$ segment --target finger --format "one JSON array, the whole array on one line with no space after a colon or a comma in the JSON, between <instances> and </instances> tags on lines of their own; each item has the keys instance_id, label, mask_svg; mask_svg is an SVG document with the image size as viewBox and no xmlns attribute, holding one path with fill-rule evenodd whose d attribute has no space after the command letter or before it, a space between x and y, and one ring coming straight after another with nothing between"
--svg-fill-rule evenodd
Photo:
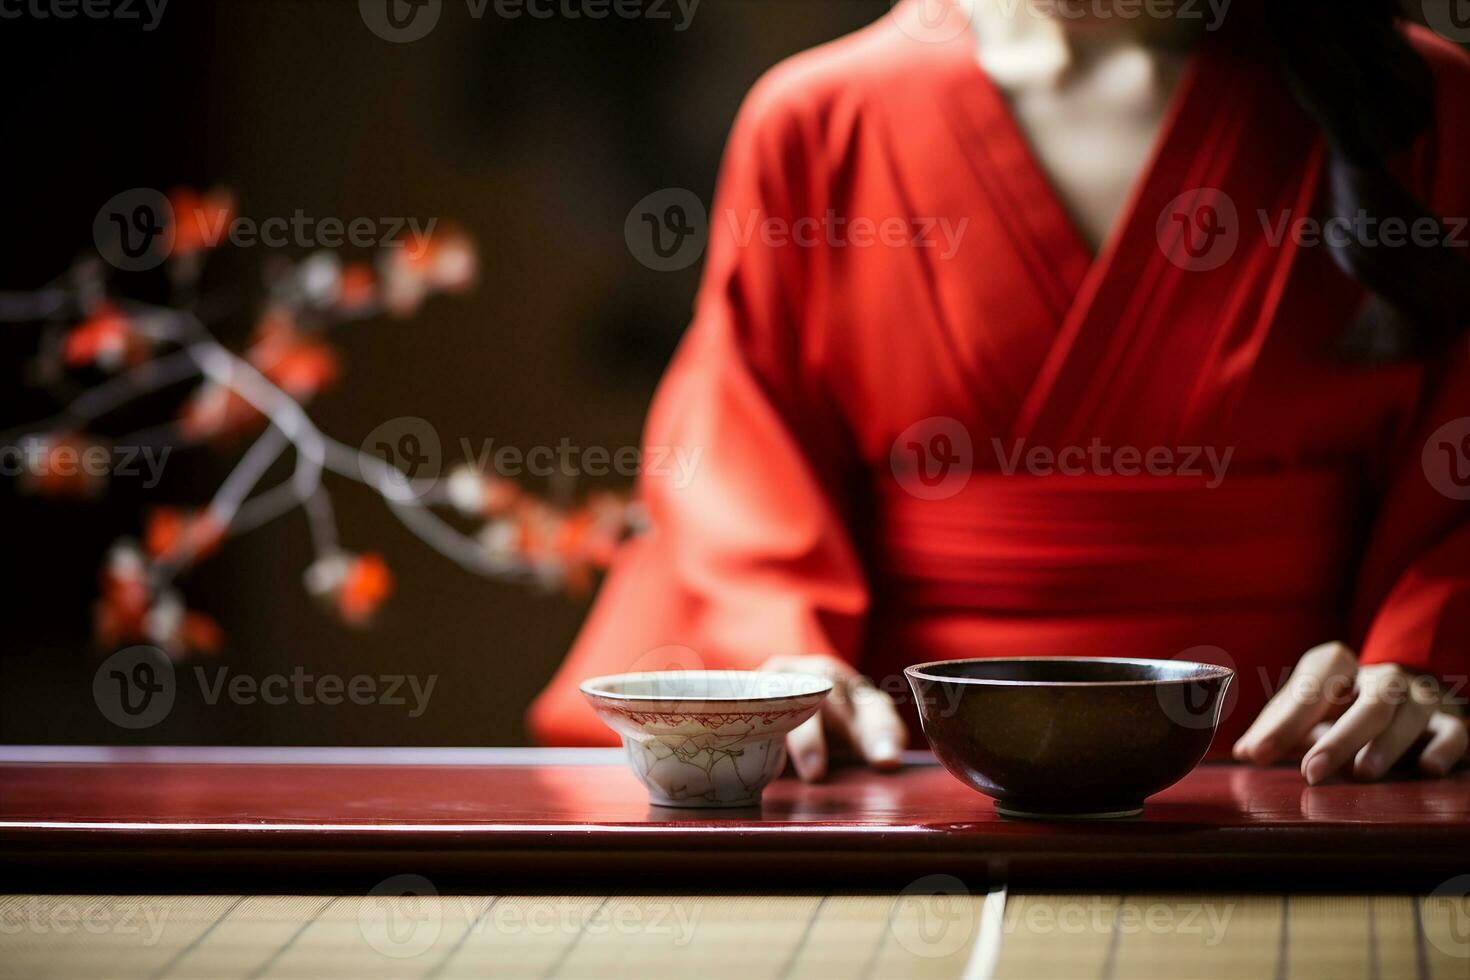
<instances>
[{"instance_id":1,"label":"finger","mask_svg":"<svg viewBox=\"0 0 1470 980\"><path fill-rule=\"evenodd\" d=\"M849 680L859 675L850 665L831 657L820 655L791 656L779 655L766 660L761 670L801 673L826 678L832 682L832 692L823 701L818 713L787 736L788 754L799 778L810 783L824 778L829 770L833 753L842 746L833 744L828 736L836 734L841 742L850 725L847 718L850 711L845 698L845 691Z\"/></svg>"},{"instance_id":2,"label":"finger","mask_svg":"<svg viewBox=\"0 0 1470 980\"><path fill-rule=\"evenodd\" d=\"M1357 666L1356 659L1348 648L1338 642L1318 646L1304 654L1284 687L1271 699L1233 749L1236 758L1262 764L1274 762L1301 742L1308 731L1329 716L1333 708L1331 694L1341 692L1345 697Z\"/></svg>"},{"instance_id":3,"label":"finger","mask_svg":"<svg viewBox=\"0 0 1470 980\"><path fill-rule=\"evenodd\" d=\"M1419 764L1422 771L1435 777L1445 775L1465 756L1470 744L1470 733L1467 729L1465 721L1441 710L1430 717L1427 728L1431 737L1420 755Z\"/></svg>"},{"instance_id":4,"label":"finger","mask_svg":"<svg viewBox=\"0 0 1470 980\"><path fill-rule=\"evenodd\" d=\"M1273 697L1234 747L1233 757L1260 765L1271 764L1301 742L1314 726L1329 716L1335 697L1346 696L1358 667L1356 658L1348 648L1339 642L1316 647L1304 654L1285 686Z\"/></svg>"},{"instance_id":5,"label":"finger","mask_svg":"<svg viewBox=\"0 0 1470 980\"><path fill-rule=\"evenodd\" d=\"M1354 776L1359 779L1374 780L1381 778L1424 732L1434 711L1432 706L1411 701L1400 706L1386 729L1358 752L1354 762Z\"/></svg>"},{"instance_id":6,"label":"finger","mask_svg":"<svg viewBox=\"0 0 1470 980\"><path fill-rule=\"evenodd\" d=\"M1332 721L1323 721L1315 724L1307 734L1296 744L1290 747L1287 752L1283 754L1283 758L1289 757L1299 761L1311 747L1331 730Z\"/></svg>"},{"instance_id":7,"label":"finger","mask_svg":"<svg viewBox=\"0 0 1470 980\"><path fill-rule=\"evenodd\" d=\"M1288 757L1299 761L1305 755L1308 750L1330 731L1332 722L1327 721L1316 723L1306 736L1284 754L1283 759Z\"/></svg>"},{"instance_id":8,"label":"finger","mask_svg":"<svg viewBox=\"0 0 1470 980\"><path fill-rule=\"evenodd\" d=\"M803 782L816 782L825 777L828 766L828 759L820 714L815 714L787 734L787 749L798 776Z\"/></svg>"},{"instance_id":9,"label":"finger","mask_svg":"<svg viewBox=\"0 0 1470 980\"><path fill-rule=\"evenodd\" d=\"M868 764L879 769L897 768L901 761L900 754L906 742L907 731L892 698L863 677L849 684L851 710L849 735Z\"/></svg>"},{"instance_id":10,"label":"finger","mask_svg":"<svg viewBox=\"0 0 1470 980\"><path fill-rule=\"evenodd\" d=\"M1322 739L1313 746L1302 760L1301 771L1309 785L1315 785L1342 768L1357 752L1389 727L1399 707L1391 702L1365 694L1353 703Z\"/></svg>"},{"instance_id":11,"label":"finger","mask_svg":"<svg viewBox=\"0 0 1470 980\"><path fill-rule=\"evenodd\" d=\"M859 746L853 738L853 709L848 692L848 683L840 678L833 680L833 689L823 701L819 711L823 726L827 752L829 759L850 758L860 754Z\"/></svg>"}]
</instances>

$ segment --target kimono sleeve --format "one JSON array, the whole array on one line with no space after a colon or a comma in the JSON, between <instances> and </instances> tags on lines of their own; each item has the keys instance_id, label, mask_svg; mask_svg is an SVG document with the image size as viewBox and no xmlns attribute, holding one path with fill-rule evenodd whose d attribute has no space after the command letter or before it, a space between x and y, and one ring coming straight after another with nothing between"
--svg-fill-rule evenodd
<instances>
[{"instance_id":1,"label":"kimono sleeve","mask_svg":"<svg viewBox=\"0 0 1470 980\"><path fill-rule=\"evenodd\" d=\"M538 741L554 744L601 744L616 740L596 719L576 688L586 677L629 670L677 667L753 669L771 656L823 653L854 661L868 604L867 590L848 529L853 502L843 488L854 486L852 443L809 359L802 331L809 326L801 308L812 250L760 232L764 222L789 222L810 203L815 140L768 80L752 92L732 133L710 222L710 249L693 322L657 391L646 425L639 491L650 525L617 559L568 657L528 713L529 726Z\"/></svg>"},{"instance_id":2,"label":"kimono sleeve","mask_svg":"<svg viewBox=\"0 0 1470 980\"><path fill-rule=\"evenodd\" d=\"M1453 362L1445 369L1429 408L1408 445L1399 473L1385 496L1364 567L1367 593L1384 595L1373 611L1361 652L1362 663L1396 663L1449 679L1464 679L1470 669L1470 368L1465 361L1470 339L1458 339Z\"/></svg>"},{"instance_id":3,"label":"kimono sleeve","mask_svg":"<svg viewBox=\"0 0 1470 980\"><path fill-rule=\"evenodd\" d=\"M1470 335L1463 333L1446 347L1445 355L1433 364L1421 415L1408 440L1396 475L1388 488L1365 561L1362 595L1377 596L1361 650L1362 662L1392 662L1462 682L1470 670ZM1453 46L1420 30L1410 36L1436 74L1438 109L1428 197L1465 255L1470 255L1465 219L1470 213L1470 142L1462 123L1470 107L1470 60Z\"/></svg>"}]
</instances>

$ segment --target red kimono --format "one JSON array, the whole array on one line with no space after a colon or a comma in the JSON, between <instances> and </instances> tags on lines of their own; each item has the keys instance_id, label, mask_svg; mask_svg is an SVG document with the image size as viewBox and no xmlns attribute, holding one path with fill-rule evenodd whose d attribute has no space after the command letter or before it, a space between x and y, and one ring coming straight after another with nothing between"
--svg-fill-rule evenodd
<instances>
[{"instance_id":1,"label":"red kimono","mask_svg":"<svg viewBox=\"0 0 1470 980\"><path fill-rule=\"evenodd\" d=\"M694 322L655 398L644 437L649 448L681 447L696 461L692 478L665 466L640 483L653 526L616 563L572 652L529 713L532 732L547 744L613 743L576 688L591 675L674 666L753 668L775 654L832 653L906 697L901 668L919 661L980 656L1098 655L1209 660L1239 671L1214 752L1226 751L1309 647L1340 638L1369 662L1392 662L1463 678L1470 655L1470 373L1464 339L1432 365L1354 366L1337 357L1337 344L1365 296L1309 235L1324 159L1321 137L1237 27L1207 37L1178 87L1155 152L1106 243L1094 257L1037 164L1003 98L979 66L972 35L925 24L911 0L872 27L778 66L751 93L732 133L710 224L710 249ZM1438 127L1398 169L1421 198L1444 217L1470 215L1470 62L1453 46L1418 30L1412 39L1438 77Z\"/></svg>"}]
</instances>

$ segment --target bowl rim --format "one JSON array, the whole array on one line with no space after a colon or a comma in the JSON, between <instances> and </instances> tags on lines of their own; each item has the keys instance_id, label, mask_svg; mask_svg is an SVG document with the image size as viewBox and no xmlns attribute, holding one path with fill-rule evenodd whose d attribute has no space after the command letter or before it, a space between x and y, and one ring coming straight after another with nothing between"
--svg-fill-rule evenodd
<instances>
[{"instance_id":1,"label":"bowl rim","mask_svg":"<svg viewBox=\"0 0 1470 980\"><path fill-rule=\"evenodd\" d=\"M833 690L833 683L829 678L797 671L771 671L726 669L700 670L687 669L668 671L640 671L605 675L589 678L579 684L579 691L585 696L607 701L638 703L679 703L750 704L769 703L825 696ZM670 693L648 694L625 694L602 689L604 685L653 676L671 677L681 675L704 675L708 674L805 678L811 681L813 689L775 694L733 696L703 695Z\"/></svg>"},{"instance_id":2,"label":"bowl rim","mask_svg":"<svg viewBox=\"0 0 1470 980\"><path fill-rule=\"evenodd\" d=\"M1194 661L1120 657L1042 656L1009 656L1005 657L977 657L930 661L909 666L904 669L906 677L939 683L950 683L968 686L1025 687L1068 687L1077 688L1151 686L1192 683L1204 680L1232 679L1236 672L1230 667ZM982 663L1024 663L1037 661L1068 663L1101 663L1154 666L1159 665L1193 668L1187 675L1173 678L1151 678L1095 681L1075 680L1029 680L944 676L929 672L932 668L959 664Z\"/></svg>"}]
</instances>

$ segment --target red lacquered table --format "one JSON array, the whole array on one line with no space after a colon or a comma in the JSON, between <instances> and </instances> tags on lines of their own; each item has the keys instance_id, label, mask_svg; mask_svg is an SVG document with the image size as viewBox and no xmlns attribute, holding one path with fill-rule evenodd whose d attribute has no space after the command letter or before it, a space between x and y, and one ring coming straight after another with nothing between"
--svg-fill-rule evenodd
<instances>
[{"instance_id":1,"label":"red lacquered table","mask_svg":"<svg viewBox=\"0 0 1470 980\"><path fill-rule=\"evenodd\" d=\"M1306 786L1294 769L1206 765L1150 801L1139 819L1091 823L1022 823L998 817L988 800L954 780L925 754L913 753L905 769L888 775L848 768L820 786L783 779L769 787L760 810L705 811L652 808L616 751L507 749L231 749L9 747L0 751L0 862L19 872L223 871L298 876L338 872L382 874L404 869L444 875L587 881L598 877L767 884L775 880L898 881L938 872L1009 884L1112 882L1215 888L1228 881L1262 888L1372 883L1372 888L1431 886L1470 868L1470 772L1442 780Z\"/></svg>"}]
</instances>

